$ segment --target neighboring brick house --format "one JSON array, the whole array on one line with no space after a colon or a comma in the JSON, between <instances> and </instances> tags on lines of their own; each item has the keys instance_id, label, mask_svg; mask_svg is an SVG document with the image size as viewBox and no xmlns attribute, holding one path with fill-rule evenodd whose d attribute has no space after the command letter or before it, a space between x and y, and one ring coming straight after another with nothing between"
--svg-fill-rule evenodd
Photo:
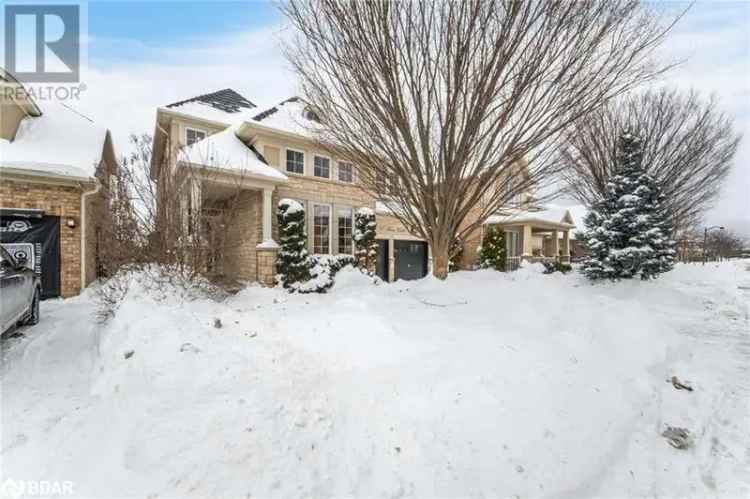
<instances>
[{"instance_id":1,"label":"neighboring brick house","mask_svg":"<svg viewBox=\"0 0 750 499\"><path fill-rule=\"evenodd\" d=\"M42 293L44 298L75 295L96 278L97 232L98 214L103 208L98 179L115 166L115 155L110 132L66 106L57 104L38 105L10 73L0 70L0 122L0 241L14 252L24 252L29 262L42 276Z\"/></svg>"},{"instance_id":2,"label":"neighboring brick house","mask_svg":"<svg viewBox=\"0 0 750 499\"><path fill-rule=\"evenodd\" d=\"M377 237L379 245L378 273L387 280L418 278L424 276L431 267L429 247L425 241L407 231L387 207L387 203L378 202L360 187L355 166L317 147L310 134L319 124L317 116L300 98L291 98L269 109L260 110L252 102L230 89L225 89L158 108L154 137L151 177L158 182L166 175L189 171L191 182L183 205L188 213L198 213L207 216L225 206L227 199L240 195L227 235L220 273L243 279L272 284L277 247L276 206L281 198L291 198L301 202L306 209L309 252L316 254L352 253L351 239L354 211L362 207L374 208L377 219ZM465 239L461 268L476 268L477 251L483 232L482 227ZM558 230L565 233L573 226L561 220L535 228L534 234L540 238L543 231ZM521 237L532 233L521 225L509 224L508 231L521 230Z\"/></svg>"}]
</instances>

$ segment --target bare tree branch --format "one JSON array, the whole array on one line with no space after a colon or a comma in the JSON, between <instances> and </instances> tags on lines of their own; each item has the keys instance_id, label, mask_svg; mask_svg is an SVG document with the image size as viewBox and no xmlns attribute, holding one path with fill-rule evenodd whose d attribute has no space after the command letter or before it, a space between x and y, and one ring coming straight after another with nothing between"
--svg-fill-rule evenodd
<instances>
[{"instance_id":1,"label":"bare tree branch","mask_svg":"<svg viewBox=\"0 0 750 499\"><path fill-rule=\"evenodd\" d=\"M741 136L734 132L732 119L718 109L715 98L704 101L693 91L682 93L676 90L664 88L659 90L627 95L578 120L567 133L565 143L556 159L564 166L563 174L569 194L589 206L604 193L615 164L615 146L619 133L625 129L634 130L644 141L644 166L660 183L666 198L666 206L670 210L676 230L688 228L698 223L717 196L723 181L729 173Z\"/></svg>"},{"instance_id":2,"label":"bare tree branch","mask_svg":"<svg viewBox=\"0 0 750 499\"><path fill-rule=\"evenodd\" d=\"M663 70L650 62L651 54L669 30L635 0L589 1L550 0L537 2L508 0L423 1L380 1L292 0L281 7L300 35L287 49L287 55L300 78L303 94L323 123L316 138L356 165L365 188L378 199L393 200L394 213L407 229L429 241L433 254L433 272L440 278L447 276L448 252L453 237L464 237L517 195L551 181L557 164L546 161L569 124Z\"/></svg>"}]
</instances>

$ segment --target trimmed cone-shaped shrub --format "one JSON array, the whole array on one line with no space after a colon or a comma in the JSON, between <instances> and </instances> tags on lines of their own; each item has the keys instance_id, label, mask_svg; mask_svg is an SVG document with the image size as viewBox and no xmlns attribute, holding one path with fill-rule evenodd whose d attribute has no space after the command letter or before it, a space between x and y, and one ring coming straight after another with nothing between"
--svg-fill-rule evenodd
<instances>
[{"instance_id":1,"label":"trimmed cone-shaped shrub","mask_svg":"<svg viewBox=\"0 0 750 499\"><path fill-rule=\"evenodd\" d=\"M352 237L355 247L355 256L359 267L369 272L374 272L377 261L378 244L376 240L376 231L377 227L375 214L373 210L369 208L364 207L359 209L355 213L354 228Z\"/></svg>"},{"instance_id":2,"label":"trimmed cone-shaped shrub","mask_svg":"<svg viewBox=\"0 0 750 499\"><path fill-rule=\"evenodd\" d=\"M311 264L309 255L306 248L307 244L305 232L305 210L299 202L289 199L283 199L278 203L277 216L280 238L280 249L277 255L276 267L277 279L285 288L293 288L295 283L306 281L310 279L310 270Z\"/></svg>"}]
</instances>

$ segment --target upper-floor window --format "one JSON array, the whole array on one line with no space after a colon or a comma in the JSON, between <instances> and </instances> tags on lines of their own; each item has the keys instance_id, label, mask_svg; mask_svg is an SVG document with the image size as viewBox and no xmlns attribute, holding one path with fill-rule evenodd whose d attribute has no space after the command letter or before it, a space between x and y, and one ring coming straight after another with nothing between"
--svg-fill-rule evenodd
<instances>
[{"instance_id":1,"label":"upper-floor window","mask_svg":"<svg viewBox=\"0 0 750 499\"><path fill-rule=\"evenodd\" d=\"M342 182L353 183L353 164L346 162L338 162L338 180Z\"/></svg>"},{"instance_id":2,"label":"upper-floor window","mask_svg":"<svg viewBox=\"0 0 750 499\"><path fill-rule=\"evenodd\" d=\"M298 151L288 149L286 152L286 171L292 173L300 174L304 174L304 152Z\"/></svg>"},{"instance_id":3,"label":"upper-floor window","mask_svg":"<svg viewBox=\"0 0 750 499\"><path fill-rule=\"evenodd\" d=\"M330 159L325 157L315 156L314 159L314 176L324 178L330 178Z\"/></svg>"},{"instance_id":4,"label":"upper-floor window","mask_svg":"<svg viewBox=\"0 0 750 499\"><path fill-rule=\"evenodd\" d=\"M206 138L206 131L197 129L190 128L186 128L186 144L189 146L193 144Z\"/></svg>"}]
</instances>

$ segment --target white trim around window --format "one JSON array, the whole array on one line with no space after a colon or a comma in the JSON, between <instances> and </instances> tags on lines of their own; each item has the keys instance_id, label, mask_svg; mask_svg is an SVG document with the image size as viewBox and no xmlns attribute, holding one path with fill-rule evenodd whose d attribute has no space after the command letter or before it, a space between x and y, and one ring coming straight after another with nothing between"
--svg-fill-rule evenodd
<instances>
[{"instance_id":1,"label":"white trim around window","mask_svg":"<svg viewBox=\"0 0 750 499\"><path fill-rule=\"evenodd\" d=\"M321 178L331 180L333 176L333 162L331 158L327 156L319 154L313 154L313 176L317 178ZM317 168L316 161L317 159L321 159L327 161L327 176L318 175L316 171L316 166Z\"/></svg>"},{"instance_id":2,"label":"white trim around window","mask_svg":"<svg viewBox=\"0 0 750 499\"><path fill-rule=\"evenodd\" d=\"M354 246L352 238L354 227L354 209L349 206L337 206L335 210L335 216L336 222L335 226L336 234L336 243L337 254L354 254ZM348 252L342 251L342 229L341 220L343 214L349 219L348 226L348 237L345 233L343 236L348 240L346 244L350 247Z\"/></svg>"},{"instance_id":3,"label":"white trim around window","mask_svg":"<svg viewBox=\"0 0 750 499\"><path fill-rule=\"evenodd\" d=\"M333 208L331 204L310 202L312 227L310 232L312 235L312 254L332 254L333 232ZM316 212L318 208L325 209L327 212L328 223L327 221L327 233L328 239L327 244L327 251L323 246L324 240L318 240L318 232L315 221L317 213ZM321 230L323 227L321 224Z\"/></svg>"},{"instance_id":4,"label":"white trim around window","mask_svg":"<svg viewBox=\"0 0 750 499\"><path fill-rule=\"evenodd\" d=\"M296 175L305 175L306 170L306 154L304 150L300 150L292 148L285 147L283 161L284 161L283 168L285 173L290 173ZM290 152L297 153L302 155L302 172L293 171L288 169L288 153ZM295 159L294 163L298 163Z\"/></svg>"},{"instance_id":5,"label":"white trim around window","mask_svg":"<svg viewBox=\"0 0 750 499\"><path fill-rule=\"evenodd\" d=\"M354 171L354 166L351 162L343 161L337 161L336 176L336 181L347 184L353 184L355 180ZM348 176L350 180L342 180L341 173L341 166L343 165L347 166L349 170Z\"/></svg>"},{"instance_id":6,"label":"white trim around window","mask_svg":"<svg viewBox=\"0 0 750 499\"><path fill-rule=\"evenodd\" d=\"M194 127L190 127L186 126L184 134L185 144L188 146L205 139L208 135L208 132L206 130ZM193 132L193 142L190 141L190 133L188 132Z\"/></svg>"}]
</instances>

